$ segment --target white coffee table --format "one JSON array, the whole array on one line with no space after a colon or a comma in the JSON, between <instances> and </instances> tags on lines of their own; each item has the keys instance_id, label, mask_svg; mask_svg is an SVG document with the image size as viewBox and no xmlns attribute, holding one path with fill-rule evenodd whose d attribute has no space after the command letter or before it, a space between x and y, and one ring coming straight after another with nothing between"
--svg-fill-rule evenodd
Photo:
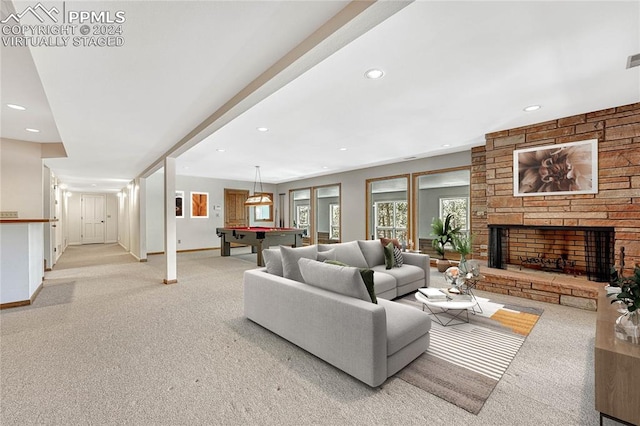
<instances>
[{"instance_id":1,"label":"white coffee table","mask_svg":"<svg viewBox=\"0 0 640 426\"><path fill-rule=\"evenodd\" d=\"M432 300L427 297L418 291L415 295L416 300L423 304L423 312L426 307L438 323L444 326L461 324L469 322L469 310L472 310L478 303L473 295L463 296L458 296L451 300Z\"/></svg>"}]
</instances>

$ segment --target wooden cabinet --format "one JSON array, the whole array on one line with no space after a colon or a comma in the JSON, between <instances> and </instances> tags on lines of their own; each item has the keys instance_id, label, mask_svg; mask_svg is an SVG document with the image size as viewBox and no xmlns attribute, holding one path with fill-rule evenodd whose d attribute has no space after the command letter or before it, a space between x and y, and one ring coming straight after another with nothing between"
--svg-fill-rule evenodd
<instances>
[{"instance_id":1,"label":"wooden cabinet","mask_svg":"<svg viewBox=\"0 0 640 426\"><path fill-rule=\"evenodd\" d=\"M595 351L595 407L602 415L615 418L636 425L640 425L640 345L629 343L616 338L614 331L614 325L616 318L621 315L616 311L617 304L611 305L611 298L606 297L606 293L603 288L599 293L596 330Z\"/></svg>"}]
</instances>

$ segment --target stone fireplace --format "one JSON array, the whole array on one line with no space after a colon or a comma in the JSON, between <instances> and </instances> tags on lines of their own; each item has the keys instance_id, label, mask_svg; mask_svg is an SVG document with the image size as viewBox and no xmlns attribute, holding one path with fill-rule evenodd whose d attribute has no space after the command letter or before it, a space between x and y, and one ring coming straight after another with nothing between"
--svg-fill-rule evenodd
<instances>
[{"instance_id":1,"label":"stone fireplace","mask_svg":"<svg viewBox=\"0 0 640 426\"><path fill-rule=\"evenodd\" d=\"M530 269L567 274L575 277L586 276L590 281L605 282L609 280L611 266L614 264L615 230L611 227L569 227L510 225L489 225L488 258L488 266L492 268L507 269L507 265L515 265L521 270Z\"/></svg>"},{"instance_id":2,"label":"stone fireplace","mask_svg":"<svg viewBox=\"0 0 640 426\"><path fill-rule=\"evenodd\" d=\"M598 296L608 278L611 266L620 264L619 254L624 247L626 274L631 273L635 264L640 262L640 102L495 132L486 135L486 145L472 149L471 184L471 231L474 236L474 258L488 261L482 272L485 279L478 285L479 289L531 299L595 310ZM544 193L523 197L514 195L514 150L598 139L598 192L593 194L568 194L556 195Z\"/></svg>"}]
</instances>

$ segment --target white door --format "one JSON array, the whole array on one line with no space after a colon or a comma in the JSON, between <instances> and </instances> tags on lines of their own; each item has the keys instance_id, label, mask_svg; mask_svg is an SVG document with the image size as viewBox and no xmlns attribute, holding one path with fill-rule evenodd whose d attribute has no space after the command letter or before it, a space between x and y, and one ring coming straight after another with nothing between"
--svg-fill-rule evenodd
<instances>
[{"instance_id":1,"label":"white door","mask_svg":"<svg viewBox=\"0 0 640 426\"><path fill-rule=\"evenodd\" d=\"M82 215L81 219L82 225L82 232L81 236L82 240L82 244L103 243L105 242L105 195L90 195L84 194L82 197Z\"/></svg>"}]
</instances>

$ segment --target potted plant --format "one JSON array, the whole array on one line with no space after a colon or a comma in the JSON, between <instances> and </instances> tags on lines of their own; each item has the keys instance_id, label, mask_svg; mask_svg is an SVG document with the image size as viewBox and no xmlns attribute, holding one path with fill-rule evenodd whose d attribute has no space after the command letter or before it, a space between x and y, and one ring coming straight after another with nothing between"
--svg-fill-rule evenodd
<instances>
[{"instance_id":1,"label":"potted plant","mask_svg":"<svg viewBox=\"0 0 640 426\"><path fill-rule=\"evenodd\" d=\"M453 218L453 214L448 214L443 221L442 218L438 217L433 218L431 226L432 228L432 234L434 238L432 241L432 246L441 258L436 261L437 268L439 272L444 272L450 266L450 262L445 256L447 244L451 244L453 242L453 238L460 233L460 227L456 227L452 225Z\"/></svg>"},{"instance_id":2,"label":"potted plant","mask_svg":"<svg viewBox=\"0 0 640 426\"><path fill-rule=\"evenodd\" d=\"M452 244L453 248L460 256L460 260L459 267L464 273L469 272L467 266L467 257L473 253L473 236L470 234L460 233L456 233L452 238Z\"/></svg>"},{"instance_id":3,"label":"potted plant","mask_svg":"<svg viewBox=\"0 0 640 426\"><path fill-rule=\"evenodd\" d=\"M612 303L618 302L625 306L625 312L616 320L615 331L617 337L640 345L640 265L636 265L632 276L625 277L613 270L611 276L611 286L620 288L620 292L609 294L609 296L616 296Z\"/></svg>"}]
</instances>

